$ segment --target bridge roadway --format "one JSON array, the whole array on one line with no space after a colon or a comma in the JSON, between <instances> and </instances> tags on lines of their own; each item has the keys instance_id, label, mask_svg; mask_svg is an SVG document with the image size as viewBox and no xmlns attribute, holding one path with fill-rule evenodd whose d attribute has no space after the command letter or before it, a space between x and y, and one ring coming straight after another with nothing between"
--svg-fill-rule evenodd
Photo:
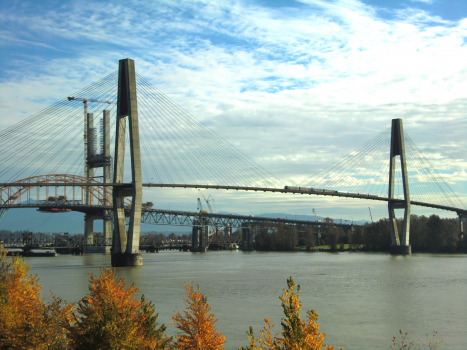
<instances>
[{"instance_id":1,"label":"bridge roadway","mask_svg":"<svg viewBox=\"0 0 467 350\"><path fill-rule=\"evenodd\" d=\"M145 183L142 187L171 188L215 189L234 190L262 192L270 192L316 195L340 197L364 199L389 202L390 201L395 203L395 208L403 208L404 204L403 200L391 199L385 197L368 194L352 193L339 191L285 186L285 188L252 187L244 186L205 185L195 184L161 184ZM103 186L116 187L125 187L129 184L113 183L76 183L50 182L46 183L38 182L17 182L13 183L0 183L0 187L37 187L47 186L54 187L74 186L81 187L99 187ZM467 210L462 208L458 208L411 200L410 203L413 205L456 212L459 215L467 215ZM0 208L10 208L10 206L0 204Z\"/></svg>"},{"instance_id":2,"label":"bridge roadway","mask_svg":"<svg viewBox=\"0 0 467 350\"><path fill-rule=\"evenodd\" d=\"M246 225L255 226L259 223L264 222L268 222L274 224L282 223L287 225L304 226L321 226L324 222L316 221L312 221L274 218L237 215L233 214L202 213L196 212L159 209L143 208L141 220L141 223L162 225L185 226L195 226L199 225L200 216L204 219L211 219L218 227L229 226L233 228L240 228ZM0 208L16 209L19 208L37 208L45 210L56 209L64 209L81 212L100 212L106 210L112 210L111 206L71 204L60 204L50 203L48 204L35 203L31 204L18 204L7 206L0 206ZM332 224L347 230L353 226L361 226L348 223L336 222Z\"/></svg>"}]
</instances>

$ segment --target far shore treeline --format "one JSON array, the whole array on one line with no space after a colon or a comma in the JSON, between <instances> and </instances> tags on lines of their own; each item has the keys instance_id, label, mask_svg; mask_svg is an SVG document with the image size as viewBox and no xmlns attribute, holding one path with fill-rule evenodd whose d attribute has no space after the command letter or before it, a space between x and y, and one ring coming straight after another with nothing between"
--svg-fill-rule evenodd
<instances>
[{"instance_id":1,"label":"far shore treeline","mask_svg":"<svg viewBox=\"0 0 467 350\"><path fill-rule=\"evenodd\" d=\"M367 223L362 226L355 226L353 230L344 230L336 226L331 218L326 218L320 222L320 227L315 226L303 227L299 230L296 226L280 224L274 224L268 221L260 223L256 228L252 229L254 236L254 249L262 251L293 251L297 250L308 251L366 251L389 252L391 244L391 235L388 218L384 218L372 223ZM467 253L467 245L461 235L458 219L441 218L437 215L425 216L411 215L410 228L410 241L412 252L441 253ZM143 236L162 241L176 241L191 242L191 234L178 235L172 232L168 235L154 231L145 232ZM233 231L231 237L226 237L220 229L211 236L211 241L231 240L233 242L241 242L242 230ZM101 232L95 232L94 237L94 242L100 242L103 237ZM400 233L402 228L402 220L396 220ZM0 230L0 235L14 233L7 230ZM84 238L83 234L72 236L79 239ZM15 233L25 233L29 231L16 231Z\"/></svg>"},{"instance_id":2,"label":"far shore treeline","mask_svg":"<svg viewBox=\"0 0 467 350\"><path fill-rule=\"evenodd\" d=\"M264 223L260 226L255 236L256 244L255 249L267 251L286 251L300 249L309 250L320 250L337 251L350 250L373 251L389 251L391 244L391 234L388 219L385 218L373 223L368 223L353 230L344 230L333 225L333 219L327 218L322 223L321 228L315 227L309 227L299 231L295 226L289 226L281 224L275 225ZM431 215L430 217L411 215L410 242L413 252L450 253L460 252L467 253L466 245L461 239L459 225L457 219L443 219L436 215ZM402 228L402 220L397 220L400 233Z\"/></svg>"}]
</instances>

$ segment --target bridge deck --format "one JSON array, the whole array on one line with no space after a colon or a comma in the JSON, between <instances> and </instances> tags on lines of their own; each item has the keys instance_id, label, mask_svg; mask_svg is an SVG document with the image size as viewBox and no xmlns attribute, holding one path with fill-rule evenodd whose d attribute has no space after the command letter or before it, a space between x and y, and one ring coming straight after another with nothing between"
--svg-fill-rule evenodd
<instances>
[{"instance_id":1,"label":"bridge deck","mask_svg":"<svg viewBox=\"0 0 467 350\"><path fill-rule=\"evenodd\" d=\"M364 199L389 202L389 201L403 204L402 200L388 198L369 194L351 193L331 190L315 189L298 189L276 188L259 187L237 186L212 185L194 184L161 184L145 183L142 187L173 188L213 189L236 190L262 192L283 193L315 195ZM124 187L128 184L106 183L73 183L69 182L65 183L55 182L44 183L30 182L17 182L15 183L0 183L0 187L40 187L44 186L59 187L67 186L90 187L102 186L117 187ZM456 212L459 215L467 215L467 210L462 208L458 208L417 201L409 201L413 205ZM9 208L10 206L4 204L0 204L0 208Z\"/></svg>"}]
</instances>

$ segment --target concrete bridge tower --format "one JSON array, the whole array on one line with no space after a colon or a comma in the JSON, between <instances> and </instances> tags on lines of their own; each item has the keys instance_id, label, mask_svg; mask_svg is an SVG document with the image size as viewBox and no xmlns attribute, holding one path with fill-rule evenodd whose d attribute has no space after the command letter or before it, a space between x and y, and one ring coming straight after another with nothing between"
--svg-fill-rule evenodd
<instances>
[{"instance_id":1,"label":"concrete bridge tower","mask_svg":"<svg viewBox=\"0 0 467 350\"><path fill-rule=\"evenodd\" d=\"M101 129L102 133L101 140L101 145L99 154L97 148L97 133L94 124L94 117L93 113L87 113L87 144L86 167L86 177L90 179L94 178L94 168L103 168L103 183L111 182L110 175L111 156L110 153L110 110L104 110L101 122ZM95 243L93 239L94 229L94 220L103 220L103 234L104 242L96 242L99 246L110 239L111 229L110 215L106 210L102 211L89 209L85 214L84 219L84 232L86 240L88 246L92 246ZM96 204L94 199L90 192L86 190L85 195L85 204L88 206ZM111 203L111 187L104 187L104 203ZM102 252L107 252L107 248L103 248ZM96 251L95 246L92 251Z\"/></svg>"},{"instance_id":2,"label":"concrete bridge tower","mask_svg":"<svg viewBox=\"0 0 467 350\"><path fill-rule=\"evenodd\" d=\"M113 245L111 259L112 266L138 266L143 264L142 255L139 251L140 228L142 204L142 185L141 162L136 88L135 69L134 60L128 59L119 60L118 94L117 105L114 174L114 183L122 185L114 187L113 194L114 220ZM127 117L128 116L132 183L123 183L124 170L125 138ZM124 197L132 197L131 208L124 208ZM127 232L125 220L125 209L129 210L129 226Z\"/></svg>"},{"instance_id":3,"label":"concrete bridge tower","mask_svg":"<svg viewBox=\"0 0 467 350\"><path fill-rule=\"evenodd\" d=\"M393 119L392 122L391 136L390 155L389 180L388 206L390 227L391 231L391 254L411 254L411 247L409 243L410 223L410 213L411 209L409 188L406 161L404 135L402 119ZM398 200L394 198L394 183L396 159L399 155L404 196L403 200ZM400 237L399 234L395 214L395 209L404 209L404 217L401 235Z\"/></svg>"}]
</instances>

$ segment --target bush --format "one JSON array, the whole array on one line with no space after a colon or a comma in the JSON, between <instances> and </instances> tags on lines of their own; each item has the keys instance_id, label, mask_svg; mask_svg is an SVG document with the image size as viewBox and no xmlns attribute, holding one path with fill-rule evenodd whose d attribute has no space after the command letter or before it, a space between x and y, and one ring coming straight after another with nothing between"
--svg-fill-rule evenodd
<instances>
[{"instance_id":1,"label":"bush","mask_svg":"<svg viewBox=\"0 0 467 350\"><path fill-rule=\"evenodd\" d=\"M278 332L274 338L271 334L271 324L268 318L265 319L266 324L260 332L260 336L255 340L252 326L247 333L250 346L239 348L243 350L258 350L262 349L275 350L283 349L292 350L316 350L324 348L327 350L331 350L335 347L323 345L326 334L319 332L319 326L317 323L318 314L311 310L307 310L307 320L302 322L300 313L302 304L299 300L299 294L300 286L296 286L291 276L287 281L287 290L284 289L284 294L280 297L281 303L285 317L281 319L282 332ZM272 328L276 326L273 323Z\"/></svg>"},{"instance_id":2,"label":"bush","mask_svg":"<svg viewBox=\"0 0 467 350\"><path fill-rule=\"evenodd\" d=\"M115 273L113 267L109 270L102 268L100 278L96 277L91 274L89 287L90 293L79 302L77 310L73 314L74 322L70 329L70 341L73 349L167 349L171 339L164 335L166 328L163 324L158 328L157 320L158 314L154 314L154 304L145 302L144 295L138 301L133 295L139 290L132 285L126 289L124 280L115 281Z\"/></svg>"}]
</instances>

